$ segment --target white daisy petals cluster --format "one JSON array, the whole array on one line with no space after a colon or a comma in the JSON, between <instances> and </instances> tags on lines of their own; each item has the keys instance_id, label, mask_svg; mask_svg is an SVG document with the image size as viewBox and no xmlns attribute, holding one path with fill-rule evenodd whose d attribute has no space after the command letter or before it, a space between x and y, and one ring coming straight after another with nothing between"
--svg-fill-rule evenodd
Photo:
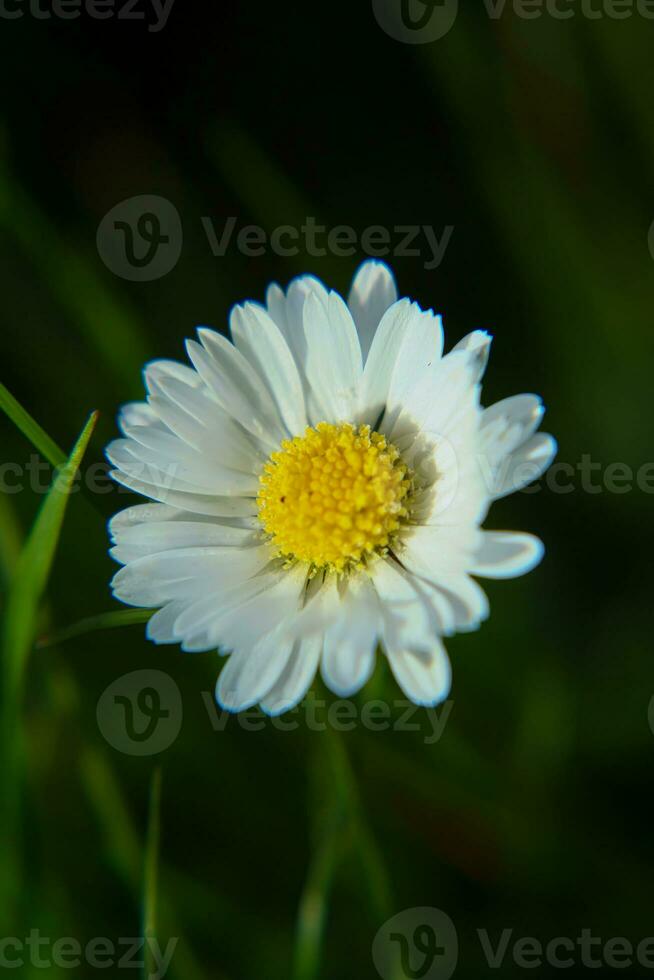
<instances>
[{"instance_id":1,"label":"white daisy petals cluster","mask_svg":"<svg viewBox=\"0 0 654 980\"><path fill-rule=\"evenodd\" d=\"M347 303L311 275L293 280L286 292L273 284L263 306L249 302L232 310L231 340L205 327L186 346L191 365L155 360L144 369L148 401L125 405L119 417L123 436L107 448L115 480L150 500L116 514L110 524L114 558L123 566L111 582L115 597L131 606L158 607L146 630L154 643L179 643L184 650L230 653L217 681L217 700L227 710L240 711L258 703L268 714L279 714L301 702L319 668L328 687L342 698L356 693L369 679L380 647L405 695L417 704L434 706L448 696L452 673L441 638L478 627L488 614L488 599L474 577L509 578L528 572L542 558L543 544L530 534L481 530L491 502L533 481L548 467L557 449L552 436L536 432L544 410L538 397L523 393L482 409L479 384L488 358L490 336L476 330L444 355L441 318L406 299L398 300L393 274L383 262L365 262L356 274Z\"/></svg>"}]
</instances>

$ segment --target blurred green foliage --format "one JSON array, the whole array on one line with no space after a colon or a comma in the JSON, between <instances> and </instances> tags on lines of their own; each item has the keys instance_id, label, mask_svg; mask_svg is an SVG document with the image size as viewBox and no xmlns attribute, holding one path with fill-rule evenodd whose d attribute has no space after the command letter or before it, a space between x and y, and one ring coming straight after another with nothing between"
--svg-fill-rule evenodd
<instances>
[{"instance_id":1,"label":"blurred green foliage","mask_svg":"<svg viewBox=\"0 0 654 980\"><path fill-rule=\"evenodd\" d=\"M647 245L654 209L653 21L630 19L521 20L508 10L495 22L477 5L462 9L450 34L431 45L403 45L382 33L369 6L222 5L204 9L178 4L161 34L127 21L2 21L0 75L6 94L0 138L0 246L3 382L43 432L28 428L16 406L0 423L4 461L24 467L37 450L55 463L54 449L71 446L92 409L101 415L82 466L100 462L118 404L141 396L140 367L151 357L183 357L182 341L201 322L225 329L231 303L262 296L268 282L311 270L343 291L362 256L212 255L200 218L274 227L315 219L332 226L454 225L452 240L438 270L424 269L424 256L391 257L402 292L444 313L449 344L477 326L496 337L484 391L487 403L525 389L542 393L562 460L575 466L585 454L600 464L625 463L635 471L652 459L651 386L654 259ZM3 469L0 515L3 650L5 759L21 746L19 829L2 822L2 935L119 939L155 929L162 943L179 936L169 975L180 978L373 977L370 943L385 918L404 908L429 905L445 910L457 926L461 948L457 977L478 977L486 971L474 930L574 939L585 925L598 935L639 940L651 934L651 808L646 782L654 750L647 709L654 690L651 650L651 495L641 490L587 492L578 473L570 494L544 488L505 499L493 508L487 526L531 529L547 543L545 563L522 581L488 584L493 614L481 632L449 641L454 670L453 706L440 741L426 745L432 725L419 713L421 731L282 732L270 724L254 733L233 722L215 732L202 692L212 692L218 658L150 646L138 621L95 619L119 611L110 594L105 518L134 499L103 484L101 493L71 493L46 592L14 633L9 619L42 516L43 494L15 489L16 471ZM167 197L183 217L184 247L176 269L156 282L126 282L105 268L94 243L99 220L120 200L143 193ZM181 689L185 716L180 735L160 757L130 757L105 742L96 722L97 700L113 679L140 668L161 668ZM360 700L400 698L382 663ZM16 656L25 670L23 697L8 710L8 673ZM14 770L7 766L2 794L9 805ZM523 973L508 961L502 976Z\"/></svg>"}]
</instances>

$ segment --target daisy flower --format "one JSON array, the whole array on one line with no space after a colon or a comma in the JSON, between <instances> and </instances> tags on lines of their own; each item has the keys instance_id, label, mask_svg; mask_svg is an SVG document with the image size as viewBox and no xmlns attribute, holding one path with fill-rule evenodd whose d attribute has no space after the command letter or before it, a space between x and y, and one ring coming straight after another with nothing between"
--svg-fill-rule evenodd
<instances>
[{"instance_id":1,"label":"daisy flower","mask_svg":"<svg viewBox=\"0 0 654 980\"><path fill-rule=\"evenodd\" d=\"M218 679L216 697L222 708L236 712L257 704L268 714L279 714L301 702L319 668L326 684L337 696L350 697L368 681L380 648L404 694L416 704L434 706L448 696L452 676L442 637L477 628L488 615L488 599L475 577L508 578L528 572L543 556L542 542L529 534L480 530L491 502L540 477L556 453L553 437L536 432L544 410L539 398L528 393L510 397L485 409L480 406L480 381L488 359L490 335L475 330L444 355L441 317L398 296L392 272L385 264L368 260L357 270L347 302L310 275L293 280L285 293L276 283L268 289L265 306L250 302L233 308L230 321L231 339L203 326L185 346L192 366L160 359L145 366L147 401L125 405L119 417L123 436L107 448L116 481L151 500L118 513L110 522L114 558L123 565L112 581L114 595L125 604L158 608L147 625L147 636L156 643L179 643L186 652L216 649L227 658Z\"/></svg>"}]
</instances>

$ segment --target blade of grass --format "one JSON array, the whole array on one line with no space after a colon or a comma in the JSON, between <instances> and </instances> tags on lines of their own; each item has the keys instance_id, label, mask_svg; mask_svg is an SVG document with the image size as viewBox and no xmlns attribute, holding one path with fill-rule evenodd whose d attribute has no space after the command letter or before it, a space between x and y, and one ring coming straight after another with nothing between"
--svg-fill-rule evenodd
<instances>
[{"instance_id":1,"label":"blade of grass","mask_svg":"<svg viewBox=\"0 0 654 980\"><path fill-rule=\"evenodd\" d=\"M143 904L143 937L145 941L144 966L144 980L154 975L156 967L151 940L157 939L157 909L161 814L161 766L156 766L151 779L148 824L145 848Z\"/></svg>"},{"instance_id":2,"label":"blade of grass","mask_svg":"<svg viewBox=\"0 0 654 980\"><path fill-rule=\"evenodd\" d=\"M4 790L1 803L3 832L0 838L0 864L3 868L3 900L7 919L13 914L20 862L20 847L18 843L18 816L23 748L19 721L25 672L36 629L40 602L48 580L62 527L71 487L96 423L97 414L92 412L67 462L58 471L17 561L8 592L0 643L3 678L2 744L0 748L3 761Z\"/></svg>"},{"instance_id":3,"label":"blade of grass","mask_svg":"<svg viewBox=\"0 0 654 980\"><path fill-rule=\"evenodd\" d=\"M141 845L118 780L105 755L95 749L85 746L80 755L80 764L82 781L104 836L104 845L119 875L134 896L140 896L142 892L142 874ZM179 939L169 970L170 975L181 980L205 980L205 975L186 943L182 941L179 919L172 901L163 895L159 900L160 916L167 933ZM222 972L214 971L215 980L225 980Z\"/></svg>"},{"instance_id":4,"label":"blade of grass","mask_svg":"<svg viewBox=\"0 0 654 980\"><path fill-rule=\"evenodd\" d=\"M20 404L4 385L0 382L0 408L23 434L51 465L58 467L64 464L66 460L65 454L44 430Z\"/></svg>"},{"instance_id":5,"label":"blade of grass","mask_svg":"<svg viewBox=\"0 0 654 980\"><path fill-rule=\"evenodd\" d=\"M393 911L389 878L380 853L365 820L356 785L356 780L339 733L329 729L321 741L322 757L319 764L311 770L320 773L320 781L314 792L316 799L325 796L324 788L325 774L328 774L327 811L318 829L319 840L310 864L298 911L294 955L293 980L315 980L320 973L328 907L334 876L344 855L352 850L362 864L371 911L376 921L380 923L391 916Z\"/></svg>"},{"instance_id":6,"label":"blade of grass","mask_svg":"<svg viewBox=\"0 0 654 980\"><path fill-rule=\"evenodd\" d=\"M315 211L294 184L281 169L276 161L265 153L246 131L233 125L216 127L208 134L207 149L223 176L236 192L253 215L271 229L283 224L290 224L298 227L304 223L308 215L315 215ZM247 161L247 166L243 166L243 161Z\"/></svg>"},{"instance_id":7,"label":"blade of grass","mask_svg":"<svg viewBox=\"0 0 654 980\"><path fill-rule=\"evenodd\" d=\"M127 626L147 623L155 610L149 609L126 609L111 611L84 618L75 623L54 632L39 639L36 644L37 649L45 648L56 645L89 633L103 630L121 628Z\"/></svg>"},{"instance_id":8,"label":"blade of grass","mask_svg":"<svg viewBox=\"0 0 654 980\"><path fill-rule=\"evenodd\" d=\"M148 357L142 338L143 331L135 315L121 303L105 285L97 270L99 264L91 261L79 250L63 241L59 230L40 209L9 172L0 151L0 227L10 239L16 242L22 251L38 270L40 279L45 283L97 354L99 362L107 367L119 383L133 385L141 366Z\"/></svg>"},{"instance_id":9,"label":"blade of grass","mask_svg":"<svg viewBox=\"0 0 654 980\"><path fill-rule=\"evenodd\" d=\"M298 910L295 941L293 971L294 980L314 980L319 975L322 949L326 924L329 900L335 873L346 843L348 828L347 814L341 794L331 792L331 785L327 797L327 811L322 817L317 828L318 842L310 863ZM313 777L314 810L318 809L324 790L322 783L324 776L324 744L321 742L318 764L311 768L312 773L320 773L320 778Z\"/></svg>"},{"instance_id":10,"label":"blade of grass","mask_svg":"<svg viewBox=\"0 0 654 980\"><path fill-rule=\"evenodd\" d=\"M47 583L62 527L71 488L97 421L98 414L92 412L68 460L58 471L19 559L9 592L2 636L3 664L5 675L5 699L15 702L19 699L26 662L34 638L39 602Z\"/></svg>"},{"instance_id":11,"label":"blade of grass","mask_svg":"<svg viewBox=\"0 0 654 980\"><path fill-rule=\"evenodd\" d=\"M9 497L0 491L0 577L5 584L10 582L21 551L22 543L22 533Z\"/></svg>"},{"instance_id":12,"label":"blade of grass","mask_svg":"<svg viewBox=\"0 0 654 980\"><path fill-rule=\"evenodd\" d=\"M20 404L4 385L0 384L0 407L19 430L30 442L39 453L54 467L61 467L66 461L66 456L56 443L31 415ZM81 494L102 516L106 518L98 500L83 480L81 484Z\"/></svg>"},{"instance_id":13,"label":"blade of grass","mask_svg":"<svg viewBox=\"0 0 654 980\"><path fill-rule=\"evenodd\" d=\"M390 879L380 852L366 821L357 788L356 782L341 734L330 729L326 735L328 748L335 777L337 791L341 794L353 825L356 852L362 864L364 873L363 877L366 883L371 911L377 920L382 921L393 914L393 906Z\"/></svg>"}]
</instances>

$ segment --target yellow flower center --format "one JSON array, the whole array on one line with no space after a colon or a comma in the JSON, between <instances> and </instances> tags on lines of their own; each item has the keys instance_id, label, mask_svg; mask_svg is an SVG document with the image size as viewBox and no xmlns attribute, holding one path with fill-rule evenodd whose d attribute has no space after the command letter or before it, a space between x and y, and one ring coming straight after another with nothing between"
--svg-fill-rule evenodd
<instances>
[{"instance_id":1,"label":"yellow flower center","mask_svg":"<svg viewBox=\"0 0 654 980\"><path fill-rule=\"evenodd\" d=\"M260 477L261 488L257 499L259 519L279 554L287 559L308 562L315 569L326 569L341 572L364 563L366 558L387 548L394 534L408 516L407 499L411 486L411 477L396 448L368 426L355 427L347 423L335 425L324 422L313 428L307 428L304 435L283 442L281 450L272 454Z\"/></svg>"}]
</instances>

